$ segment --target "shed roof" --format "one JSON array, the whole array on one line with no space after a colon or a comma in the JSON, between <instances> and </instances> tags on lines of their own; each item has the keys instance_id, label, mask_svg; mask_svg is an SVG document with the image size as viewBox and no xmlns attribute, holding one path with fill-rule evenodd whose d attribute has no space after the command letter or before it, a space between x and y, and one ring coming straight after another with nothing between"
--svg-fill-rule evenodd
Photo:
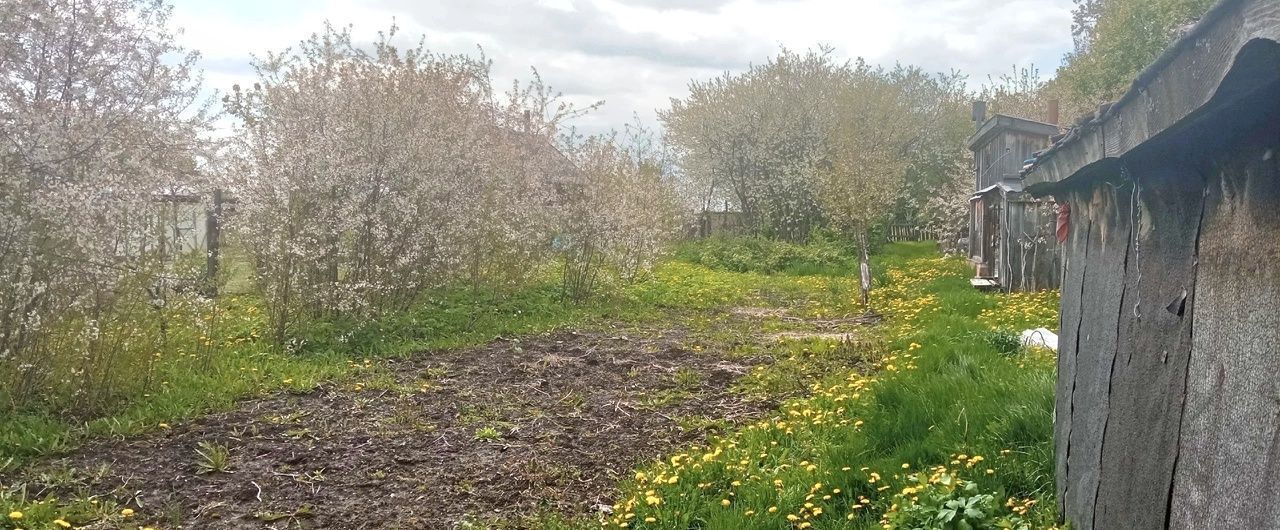
<instances>
[{"instance_id":1,"label":"shed roof","mask_svg":"<svg viewBox=\"0 0 1280 530\"><path fill-rule=\"evenodd\" d=\"M1267 57L1280 57L1280 0L1222 0L1137 77L1128 91L1116 102L1102 105L1096 113L1082 121L1036 159L1027 172L1044 172L1044 182L1027 188L1033 196L1044 196L1074 185L1103 170L1111 170L1120 164L1121 157L1167 133L1224 120L1211 120L1216 111L1237 107L1266 88L1280 81L1280 70Z\"/></svg>"},{"instance_id":2,"label":"shed roof","mask_svg":"<svg viewBox=\"0 0 1280 530\"><path fill-rule=\"evenodd\" d=\"M998 191L1003 194L1023 192L1023 184L1021 180L1011 180L998 183L979 190L971 195L970 201L975 200L985 195Z\"/></svg>"},{"instance_id":3,"label":"shed roof","mask_svg":"<svg viewBox=\"0 0 1280 530\"><path fill-rule=\"evenodd\" d=\"M984 122L972 136L968 139L967 144L970 150L974 150L990 142L998 133L1008 131L1025 133L1047 137L1057 134L1059 130L1059 126L1033 120L1000 114L996 114Z\"/></svg>"}]
</instances>

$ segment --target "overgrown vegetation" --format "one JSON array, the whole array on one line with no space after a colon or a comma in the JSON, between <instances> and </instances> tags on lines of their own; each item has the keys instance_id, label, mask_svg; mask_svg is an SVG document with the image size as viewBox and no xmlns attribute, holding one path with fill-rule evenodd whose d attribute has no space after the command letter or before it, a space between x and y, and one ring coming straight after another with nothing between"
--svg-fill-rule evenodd
<instances>
[{"instance_id":1,"label":"overgrown vegetation","mask_svg":"<svg viewBox=\"0 0 1280 530\"><path fill-rule=\"evenodd\" d=\"M857 259L857 249L854 244L834 238L818 236L803 244L759 237L745 237L733 238L721 237L679 246L675 253L680 259L712 268L740 272L776 273L781 272L797 275L811 275L815 274L832 275L847 274L856 269Z\"/></svg>"},{"instance_id":2,"label":"overgrown vegetation","mask_svg":"<svg viewBox=\"0 0 1280 530\"><path fill-rule=\"evenodd\" d=\"M661 321L689 312L738 305L796 305L797 315L808 316L857 311L858 306L851 293L857 281L846 278L778 277L752 272L739 274L676 259L625 282L603 282L597 297L580 304L566 304L554 269L545 271L540 281L515 293L464 286L431 290L413 307L372 318L341 315L300 326L285 350L274 347L271 328L262 299L251 295L223 296L212 302L189 301L168 306L168 336L170 348L157 355L146 349L146 364L129 364L132 386L115 386L117 399L87 415L66 414L82 387L69 384L49 386L40 393L44 405L0 412L0 421L8 427L0 432L0 472L37 456L65 451L87 437L135 434L226 407L242 398L281 390L306 391L325 381L346 377L361 377L372 369L369 358L400 356L482 343L497 338L610 321ZM685 249L691 255L709 254L693 244ZM795 247L799 253L822 255L825 251ZM182 313L190 303L200 310L189 316ZM726 248L740 245L725 241Z\"/></svg>"},{"instance_id":3,"label":"overgrown vegetation","mask_svg":"<svg viewBox=\"0 0 1280 530\"><path fill-rule=\"evenodd\" d=\"M1029 325L1054 327L1048 306L1054 302L1052 293L1036 296L1038 317L1027 317L1025 300L975 292L967 285L968 270L963 261L933 257L920 246L891 246L881 260L886 269L873 304L890 318L878 331L883 342L874 371L826 370L804 396L788 401L777 416L672 455L635 473L608 524L628 528L1045 528L1054 526L1052 428L1054 372L1053 359L1021 350L999 352L988 338L996 329L982 320L1021 321Z\"/></svg>"},{"instance_id":4,"label":"overgrown vegetation","mask_svg":"<svg viewBox=\"0 0 1280 530\"><path fill-rule=\"evenodd\" d=\"M201 106L194 54L177 45L168 4L158 0L21 1L0 5L0 116L0 346L0 414L22 427L0 432L3 453L51 450L66 443L57 424L83 423L82 432L132 432L135 424L194 413L272 385L272 377L308 384L342 371L342 360L332 354L379 349L382 343L428 345L440 336L461 337L481 320L525 303L546 304L548 277L559 274L558 301L580 302L644 274L664 251L680 224L669 153L651 132L638 128L590 138L575 136L563 122L586 111L567 104L539 78L495 92L487 59L394 46L395 27L366 49L353 43L350 30L327 27L285 52L266 55L254 64L259 82L232 89L221 103L236 125L230 138L209 139L213 101ZM177 216L205 228L208 208L223 242L221 264L206 268L206 240L214 234L176 224ZM391 332L394 340L375 340L370 334ZM232 281L242 296L225 296ZM496 326L524 326L520 318Z\"/></svg>"},{"instance_id":5,"label":"overgrown vegetation","mask_svg":"<svg viewBox=\"0 0 1280 530\"><path fill-rule=\"evenodd\" d=\"M1052 294L1008 297L977 293L968 288L964 263L934 257L929 245L889 245L877 259L882 269L872 307L889 317L879 328L860 328L854 339L779 333L777 340L760 344L740 340L749 330L795 330L797 325L777 316L735 324L721 316L727 308L786 308L786 316L809 322L833 322L865 312L856 301L857 281L846 276L737 272L681 260L667 261L633 283L615 285L597 302L572 307L561 304L555 279L509 298L486 298L471 290L442 292L428 305L369 324L377 331L354 332L356 328L314 329L314 337L332 337L301 345L306 355L277 355L264 346L265 319L251 298L238 299L244 343L216 351L227 356L211 378L174 379L164 393L142 399L126 411L82 428L48 417L17 417L0 460L20 465L33 455L66 448L86 435L164 429L182 418L228 405L239 395L310 389L324 379L354 378L347 386L380 385L379 361L368 358L476 343L498 336L611 321L660 323L678 319L692 330L689 349L726 348L744 356L770 355L775 362L751 371L733 384L744 399L788 399L777 417L739 429L713 418L680 417L681 426L714 434L709 445L690 448L644 469L627 485L614 522L639 527L773 528L810 522L816 528L879 528L880 520L909 521L948 510L947 503L962 500L989 520L1024 521L1038 528L1052 521L1052 459L1049 444L1053 356L994 348L989 337L1002 327L987 322L1052 327ZM27 521L122 519L119 506L80 511L76 499L58 501L10 491L0 498L0 509L26 511ZM234 455L213 440L190 450L192 473L234 471ZM504 435L501 423L480 413L468 430L477 441L498 441ZM651 399L675 399L700 383L694 371L673 371L670 390ZM681 256L713 255L716 247L752 246L752 242L716 241L686 246ZM538 528L575 528L598 523L538 515ZM191 369L175 359L172 375ZM918 507L893 496L921 499ZM895 502L903 508L901 515L888 511ZM59 444L41 441L41 430ZM649 490L660 502L649 505ZM510 521L483 523L496 528ZM801 252L823 255L816 247Z\"/></svg>"}]
</instances>

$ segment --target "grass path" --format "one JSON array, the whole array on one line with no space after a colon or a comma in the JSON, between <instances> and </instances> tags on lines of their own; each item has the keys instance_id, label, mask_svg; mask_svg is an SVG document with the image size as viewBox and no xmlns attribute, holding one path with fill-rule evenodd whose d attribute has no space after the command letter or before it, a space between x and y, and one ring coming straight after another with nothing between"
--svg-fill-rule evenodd
<instances>
[{"instance_id":1,"label":"grass path","mask_svg":"<svg viewBox=\"0 0 1280 530\"><path fill-rule=\"evenodd\" d=\"M1051 434L1054 378L1052 352L1023 351L997 330L1056 325L1055 294L989 295L973 291L967 284L967 263L931 256L916 247L895 247L880 262L887 270L874 302L890 319L875 332L882 339L874 371L834 370L810 388L808 395L788 401L776 415L729 434L672 454L635 472L607 525L616 528L697 528L701 529L1044 528L1054 526Z\"/></svg>"}]
</instances>

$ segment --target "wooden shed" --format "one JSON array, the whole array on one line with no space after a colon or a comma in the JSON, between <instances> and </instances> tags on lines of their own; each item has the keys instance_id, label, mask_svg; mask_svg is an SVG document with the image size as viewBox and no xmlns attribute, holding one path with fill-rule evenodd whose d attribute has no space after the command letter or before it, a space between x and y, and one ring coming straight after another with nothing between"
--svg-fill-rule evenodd
<instances>
[{"instance_id":1,"label":"wooden shed","mask_svg":"<svg viewBox=\"0 0 1280 530\"><path fill-rule=\"evenodd\" d=\"M975 266L974 286L1002 289L1006 291L1057 288L1060 279L1058 249L1054 236L1055 209L1052 201L1034 198L1024 193L1024 185L1039 182L1039 175L1025 179L1022 173L1024 162L1049 145L1051 137L1059 132L1056 125L1003 115L996 115L982 122L968 142L968 148L974 152L975 191L970 200L970 257ZM981 119L980 110L974 116Z\"/></svg>"},{"instance_id":2,"label":"wooden shed","mask_svg":"<svg viewBox=\"0 0 1280 530\"><path fill-rule=\"evenodd\" d=\"M1069 202L1071 219L1066 243L1055 425L1058 497L1063 516L1076 529L1280 529L1280 339L1280 65L1280 0L1227 0L1219 4L1138 78L1122 100L1103 109L1040 157L1029 175L1042 175L1046 183L1028 187L1030 193Z\"/></svg>"}]
</instances>

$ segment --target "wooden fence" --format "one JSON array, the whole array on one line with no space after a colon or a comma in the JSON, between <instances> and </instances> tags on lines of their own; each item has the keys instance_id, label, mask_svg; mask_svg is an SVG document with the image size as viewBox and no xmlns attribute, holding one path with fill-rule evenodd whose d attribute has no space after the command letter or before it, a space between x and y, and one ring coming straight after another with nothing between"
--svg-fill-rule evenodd
<instances>
[{"instance_id":1,"label":"wooden fence","mask_svg":"<svg viewBox=\"0 0 1280 530\"><path fill-rule=\"evenodd\" d=\"M940 231L932 229L922 228L910 225L886 225L885 235L887 240L893 242L916 241L938 241L942 239L942 235Z\"/></svg>"}]
</instances>

